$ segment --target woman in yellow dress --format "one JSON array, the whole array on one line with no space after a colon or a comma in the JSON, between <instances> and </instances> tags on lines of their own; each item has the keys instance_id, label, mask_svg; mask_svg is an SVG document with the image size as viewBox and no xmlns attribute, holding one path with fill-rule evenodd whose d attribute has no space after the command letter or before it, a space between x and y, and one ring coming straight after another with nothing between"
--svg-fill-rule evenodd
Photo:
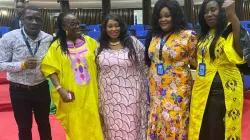
<instances>
[{"instance_id":1,"label":"woman in yellow dress","mask_svg":"<svg viewBox=\"0 0 250 140\"><path fill-rule=\"evenodd\" d=\"M198 63L196 77L192 92L192 97L190 109L189 138L187 139L192 140L241 140L241 124L243 100L243 85L241 73L236 64L245 64L245 59L241 47L244 48L243 44L248 45L248 44L241 42L241 36L248 36L246 30L241 29L239 21L235 13L235 2L232 0L209 0L205 0L202 5L199 14L199 20L201 27L201 35L199 39L197 55Z\"/></svg>"},{"instance_id":2,"label":"woman in yellow dress","mask_svg":"<svg viewBox=\"0 0 250 140\"><path fill-rule=\"evenodd\" d=\"M147 137L148 140L187 140L189 113L189 106L191 95L191 90L193 82L189 65L196 66L196 44L197 40L196 33L191 30L188 30L188 25L180 6L176 0L158 0L154 7L153 16L153 38L148 49L148 55L146 60L149 60L148 64L150 65L149 78L150 101L148 130Z\"/></svg>"},{"instance_id":3,"label":"woman in yellow dress","mask_svg":"<svg viewBox=\"0 0 250 140\"><path fill-rule=\"evenodd\" d=\"M46 77L50 77L54 85L52 92L52 97L57 109L56 115L65 131L67 140L103 140L103 136L100 121L98 110L98 97L97 74L97 70L95 60L95 50L98 45L98 43L93 39L80 33L80 22L73 14L61 13L57 19L58 27L58 31L55 40L51 45L47 53L42 62L41 69Z\"/></svg>"}]
</instances>

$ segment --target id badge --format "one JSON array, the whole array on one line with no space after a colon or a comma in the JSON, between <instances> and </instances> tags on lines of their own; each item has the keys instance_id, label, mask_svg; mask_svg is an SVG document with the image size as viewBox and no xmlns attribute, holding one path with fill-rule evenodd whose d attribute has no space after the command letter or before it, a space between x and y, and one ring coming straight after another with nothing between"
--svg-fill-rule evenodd
<instances>
[{"instance_id":1,"label":"id badge","mask_svg":"<svg viewBox=\"0 0 250 140\"><path fill-rule=\"evenodd\" d=\"M157 73L159 75L163 75L164 73L164 68L163 63L158 63L157 65L156 63Z\"/></svg>"},{"instance_id":2,"label":"id badge","mask_svg":"<svg viewBox=\"0 0 250 140\"><path fill-rule=\"evenodd\" d=\"M26 75L27 77L28 83L32 83L31 84L35 83L35 74L31 73L27 73Z\"/></svg>"},{"instance_id":3,"label":"id badge","mask_svg":"<svg viewBox=\"0 0 250 140\"><path fill-rule=\"evenodd\" d=\"M206 74L206 64L204 63L200 63L199 66L198 72L199 76L203 76L203 78Z\"/></svg>"}]
</instances>

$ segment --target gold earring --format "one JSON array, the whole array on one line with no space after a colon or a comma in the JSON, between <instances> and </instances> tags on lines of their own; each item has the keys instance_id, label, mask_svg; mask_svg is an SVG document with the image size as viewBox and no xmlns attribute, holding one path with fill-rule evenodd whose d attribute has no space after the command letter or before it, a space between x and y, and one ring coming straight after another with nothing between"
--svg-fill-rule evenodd
<instances>
[{"instance_id":1,"label":"gold earring","mask_svg":"<svg viewBox=\"0 0 250 140\"><path fill-rule=\"evenodd\" d=\"M66 36L68 36L68 31L64 31L66 32Z\"/></svg>"}]
</instances>

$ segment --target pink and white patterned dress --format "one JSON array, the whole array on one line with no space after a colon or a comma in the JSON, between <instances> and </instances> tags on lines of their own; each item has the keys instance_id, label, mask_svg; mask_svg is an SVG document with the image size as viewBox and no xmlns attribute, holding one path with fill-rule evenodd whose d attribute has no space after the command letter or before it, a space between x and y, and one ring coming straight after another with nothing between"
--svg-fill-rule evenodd
<instances>
[{"instance_id":1,"label":"pink and white patterned dress","mask_svg":"<svg viewBox=\"0 0 250 140\"><path fill-rule=\"evenodd\" d=\"M144 47L139 40L133 38L134 44L135 49L138 56L139 63L137 66L133 66L131 61L128 58L128 49L126 48L119 50L104 49L97 57L97 62L99 73L98 79L99 83L99 95L100 113L102 121L102 126L105 138L105 140L146 140L147 118L147 94L145 91L145 84L147 71L148 69L146 65L144 65Z\"/></svg>"}]
</instances>

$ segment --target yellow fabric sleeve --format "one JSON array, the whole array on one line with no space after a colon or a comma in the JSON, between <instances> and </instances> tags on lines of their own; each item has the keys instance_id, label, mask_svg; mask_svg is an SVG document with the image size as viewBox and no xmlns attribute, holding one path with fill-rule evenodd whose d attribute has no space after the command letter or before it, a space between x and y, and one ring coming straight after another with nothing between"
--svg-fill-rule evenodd
<instances>
[{"instance_id":1,"label":"yellow fabric sleeve","mask_svg":"<svg viewBox=\"0 0 250 140\"><path fill-rule=\"evenodd\" d=\"M59 53L55 51L61 51L60 46L59 47L58 41L53 41L55 42L51 44L50 48L49 48L47 53L43 59L42 62L41 66L41 70L43 73L45 77L47 77L52 74L55 73L59 74L60 73L61 65L60 61L59 61L61 57L61 55L57 55L63 53L61 52Z\"/></svg>"},{"instance_id":2,"label":"yellow fabric sleeve","mask_svg":"<svg viewBox=\"0 0 250 140\"><path fill-rule=\"evenodd\" d=\"M227 57L229 61L235 64L244 64L245 62L245 58L243 57L241 58L234 49L234 40L233 33L230 33L226 40L225 41L224 50Z\"/></svg>"},{"instance_id":3,"label":"yellow fabric sleeve","mask_svg":"<svg viewBox=\"0 0 250 140\"><path fill-rule=\"evenodd\" d=\"M195 34L194 36L191 32L191 34L188 45L189 54L190 60L190 64L196 68L197 66L197 62L198 64L197 59L197 42L198 38Z\"/></svg>"}]
</instances>

